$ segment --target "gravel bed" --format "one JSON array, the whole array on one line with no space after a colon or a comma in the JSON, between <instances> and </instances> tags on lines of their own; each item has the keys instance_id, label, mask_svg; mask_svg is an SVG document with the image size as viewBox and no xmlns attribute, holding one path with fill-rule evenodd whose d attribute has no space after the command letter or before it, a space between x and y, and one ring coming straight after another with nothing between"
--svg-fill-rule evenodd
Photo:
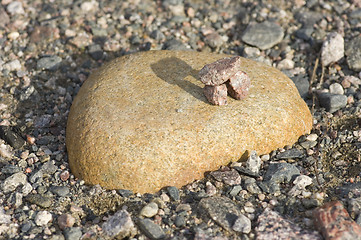
<instances>
[{"instance_id":1,"label":"gravel bed","mask_svg":"<svg viewBox=\"0 0 361 240\"><path fill-rule=\"evenodd\" d=\"M361 225L361 90L361 2L357 0L318 1L314 0L275 1L269 0L248 1L214 0L199 1L181 0L70 1L2 0L0 6L0 239L111 239L115 238L148 239L268 239L273 234L280 239L289 236L299 239L323 239L313 227L312 210L332 200L341 200L354 220ZM180 189L168 187L155 194L142 195L125 190L108 191L98 186L88 186L72 175L68 165L65 143L65 131L67 116L74 96L92 71L116 57L136 52L161 49L226 53L243 56L277 67L292 79L314 116L314 126L311 134L300 138L297 143L261 156L254 152L246 162L231 163Z\"/></svg>"}]
</instances>

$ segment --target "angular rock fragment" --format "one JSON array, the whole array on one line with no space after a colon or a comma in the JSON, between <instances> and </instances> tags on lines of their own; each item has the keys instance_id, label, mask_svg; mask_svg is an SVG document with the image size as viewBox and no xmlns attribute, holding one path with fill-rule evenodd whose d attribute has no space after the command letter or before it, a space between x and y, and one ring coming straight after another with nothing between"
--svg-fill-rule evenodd
<instances>
[{"instance_id":1,"label":"angular rock fragment","mask_svg":"<svg viewBox=\"0 0 361 240\"><path fill-rule=\"evenodd\" d=\"M226 105L227 103L227 86L224 84L217 86L212 86L206 85L204 88L204 94L209 102L215 105Z\"/></svg>"},{"instance_id":2,"label":"angular rock fragment","mask_svg":"<svg viewBox=\"0 0 361 240\"><path fill-rule=\"evenodd\" d=\"M224 58L223 58L216 61L212 63L206 65L200 70L199 75L201 82L207 85L213 86L217 86L222 84L224 83L238 72L241 60L239 56L234 57Z\"/></svg>"},{"instance_id":3,"label":"angular rock fragment","mask_svg":"<svg viewBox=\"0 0 361 240\"><path fill-rule=\"evenodd\" d=\"M326 240L335 239L361 239L361 227L351 218L346 210L340 201L333 201L323 205L322 207L318 208L313 212L314 220L317 229L321 232L323 236Z\"/></svg>"},{"instance_id":4,"label":"angular rock fragment","mask_svg":"<svg viewBox=\"0 0 361 240\"><path fill-rule=\"evenodd\" d=\"M234 98L238 100L244 99L248 95L250 86L251 84L249 76L244 72L243 71L239 71L229 79L226 83L229 95Z\"/></svg>"}]
</instances>

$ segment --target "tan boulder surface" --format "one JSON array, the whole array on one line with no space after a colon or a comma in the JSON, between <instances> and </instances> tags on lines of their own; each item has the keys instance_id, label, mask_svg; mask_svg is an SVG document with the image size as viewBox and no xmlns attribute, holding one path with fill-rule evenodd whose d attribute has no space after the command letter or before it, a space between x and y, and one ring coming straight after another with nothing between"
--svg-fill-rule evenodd
<instances>
[{"instance_id":1,"label":"tan boulder surface","mask_svg":"<svg viewBox=\"0 0 361 240\"><path fill-rule=\"evenodd\" d=\"M124 56L107 63L86 80L75 98L69 114L66 136L69 163L73 174L89 184L99 184L108 189L129 189L135 192L143 193L147 192L152 193L166 186L180 187L197 179L201 179L206 171L212 171L230 162L239 160L247 151L256 150L258 154L265 154L279 147L293 144L300 136L309 132L312 126L312 117L306 104L300 97L294 83L279 70L251 60L241 58L241 70L247 73L251 80L251 87L248 97L243 100L236 100L228 96L227 100L228 104L224 106L215 106L210 104L205 97L203 91L204 84L198 79L198 73L204 65L230 55L225 55L187 51L149 51Z\"/></svg>"}]
</instances>

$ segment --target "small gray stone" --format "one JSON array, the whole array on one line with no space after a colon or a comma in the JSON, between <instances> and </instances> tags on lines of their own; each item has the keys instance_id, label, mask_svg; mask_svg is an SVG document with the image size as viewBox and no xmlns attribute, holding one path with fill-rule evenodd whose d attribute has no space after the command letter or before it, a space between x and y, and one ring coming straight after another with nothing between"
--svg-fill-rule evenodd
<instances>
[{"instance_id":1,"label":"small gray stone","mask_svg":"<svg viewBox=\"0 0 361 240\"><path fill-rule=\"evenodd\" d=\"M213 177L218 181L224 182L225 184L233 186L233 185L237 185L241 184L241 178L237 171L233 169L229 170L231 171L224 171L220 170L212 172L209 174Z\"/></svg>"},{"instance_id":2,"label":"small gray stone","mask_svg":"<svg viewBox=\"0 0 361 240\"><path fill-rule=\"evenodd\" d=\"M262 189L262 191L270 194L274 194L278 192L280 192L280 188L279 184L273 181L266 181L262 182L258 182L258 186Z\"/></svg>"},{"instance_id":3,"label":"small gray stone","mask_svg":"<svg viewBox=\"0 0 361 240\"><path fill-rule=\"evenodd\" d=\"M66 240L79 240L81 238L82 234L81 228L79 227L73 227L65 229L64 234Z\"/></svg>"},{"instance_id":4,"label":"small gray stone","mask_svg":"<svg viewBox=\"0 0 361 240\"><path fill-rule=\"evenodd\" d=\"M48 174L50 175L55 173L58 168L55 164L52 163L52 161L48 161L42 166L41 171L43 171L44 174Z\"/></svg>"},{"instance_id":5,"label":"small gray stone","mask_svg":"<svg viewBox=\"0 0 361 240\"><path fill-rule=\"evenodd\" d=\"M242 189L243 188L239 185L236 185L236 187L235 185L229 193L230 196L234 197L234 196L238 195L238 194Z\"/></svg>"},{"instance_id":6,"label":"small gray stone","mask_svg":"<svg viewBox=\"0 0 361 240\"><path fill-rule=\"evenodd\" d=\"M292 77L291 78L294 83L295 84L298 91L302 98L305 99L308 97L309 93L309 80L307 76L302 74Z\"/></svg>"},{"instance_id":7,"label":"small gray stone","mask_svg":"<svg viewBox=\"0 0 361 240\"><path fill-rule=\"evenodd\" d=\"M14 191L17 187L22 185L23 187L27 182L27 178L25 174L21 172L18 172L5 179L3 183L2 182L1 187L4 192L4 193L8 193Z\"/></svg>"},{"instance_id":8,"label":"small gray stone","mask_svg":"<svg viewBox=\"0 0 361 240\"><path fill-rule=\"evenodd\" d=\"M68 195L69 193L69 188L66 186L54 186L50 188L51 192L61 197L64 197Z\"/></svg>"},{"instance_id":9,"label":"small gray stone","mask_svg":"<svg viewBox=\"0 0 361 240\"><path fill-rule=\"evenodd\" d=\"M266 22L249 24L243 35L242 40L243 41L250 45L255 46L263 50L269 49L270 48L282 41L284 34L283 30L280 26L275 23L267 21L264 21Z\"/></svg>"},{"instance_id":10,"label":"small gray stone","mask_svg":"<svg viewBox=\"0 0 361 240\"><path fill-rule=\"evenodd\" d=\"M234 231L243 233L248 234L251 230L251 220L242 214L240 214L236 220L232 228Z\"/></svg>"},{"instance_id":11,"label":"small gray stone","mask_svg":"<svg viewBox=\"0 0 361 240\"><path fill-rule=\"evenodd\" d=\"M49 70L53 71L57 70L57 69L62 61L62 60L63 59L58 56L51 56L49 57L42 57L42 58L38 60L37 65L37 69L40 70Z\"/></svg>"},{"instance_id":12,"label":"small gray stone","mask_svg":"<svg viewBox=\"0 0 361 240\"><path fill-rule=\"evenodd\" d=\"M345 55L346 53L347 59L347 63L348 65L352 70L359 71L361 70L361 35L359 35L347 43L346 44Z\"/></svg>"},{"instance_id":13,"label":"small gray stone","mask_svg":"<svg viewBox=\"0 0 361 240\"><path fill-rule=\"evenodd\" d=\"M199 206L200 210L203 211L207 212L212 219L218 224L226 230L231 231L234 224L237 219L241 214L240 210L229 198L223 197L214 196L212 197L204 198L200 201Z\"/></svg>"},{"instance_id":14,"label":"small gray stone","mask_svg":"<svg viewBox=\"0 0 361 240\"><path fill-rule=\"evenodd\" d=\"M184 216L180 215L177 215L175 219L174 223L176 227L181 227L185 225L186 224L186 220L185 220Z\"/></svg>"},{"instance_id":15,"label":"small gray stone","mask_svg":"<svg viewBox=\"0 0 361 240\"><path fill-rule=\"evenodd\" d=\"M282 163L271 163L264 177L265 181L272 181L276 183L287 183L289 182L300 174L300 172L297 167L291 164L282 162Z\"/></svg>"},{"instance_id":16,"label":"small gray stone","mask_svg":"<svg viewBox=\"0 0 361 240\"><path fill-rule=\"evenodd\" d=\"M89 48L88 50L91 57L95 60L101 60L103 57L103 51L100 45L96 44L92 45L87 48Z\"/></svg>"},{"instance_id":17,"label":"small gray stone","mask_svg":"<svg viewBox=\"0 0 361 240\"><path fill-rule=\"evenodd\" d=\"M117 212L106 221L102 226L104 233L110 237L114 238L121 239L134 236L136 233L136 229L134 224L129 213L125 210L121 210Z\"/></svg>"},{"instance_id":18,"label":"small gray stone","mask_svg":"<svg viewBox=\"0 0 361 240\"><path fill-rule=\"evenodd\" d=\"M227 103L227 88L226 84L221 84L223 85L216 86L212 86L206 85L204 88L204 94L209 102L214 105L220 105L218 106L226 105Z\"/></svg>"},{"instance_id":19,"label":"small gray stone","mask_svg":"<svg viewBox=\"0 0 361 240\"><path fill-rule=\"evenodd\" d=\"M257 184L255 179L251 178L247 178L244 182L244 188L249 192L253 194L258 194L262 192L261 190Z\"/></svg>"},{"instance_id":20,"label":"small gray stone","mask_svg":"<svg viewBox=\"0 0 361 240\"><path fill-rule=\"evenodd\" d=\"M333 113L347 105L347 96L343 95L336 94L332 94L327 92L322 92L317 94L318 99L321 106L325 108L327 112Z\"/></svg>"},{"instance_id":21,"label":"small gray stone","mask_svg":"<svg viewBox=\"0 0 361 240\"><path fill-rule=\"evenodd\" d=\"M176 187L172 186L168 186L170 187L167 187L167 191L169 195L172 199L174 201L179 201L180 199L179 195L179 191Z\"/></svg>"},{"instance_id":22,"label":"small gray stone","mask_svg":"<svg viewBox=\"0 0 361 240\"><path fill-rule=\"evenodd\" d=\"M165 37L163 33L159 30L158 29L153 31L152 31L150 35L150 37L154 39L159 41L160 40L164 39Z\"/></svg>"},{"instance_id":23,"label":"small gray stone","mask_svg":"<svg viewBox=\"0 0 361 240\"><path fill-rule=\"evenodd\" d=\"M285 159L302 158L304 156L304 152L296 148L292 148L292 149L287 150L276 155L276 158L279 159Z\"/></svg>"},{"instance_id":24,"label":"small gray stone","mask_svg":"<svg viewBox=\"0 0 361 240\"><path fill-rule=\"evenodd\" d=\"M163 48L165 50L189 50L183 43L178 40L174 39L172 39L170 40L165 42Z\"/></svg>"},{"instance_id":25,"label":"small gray stone","mask_svg":"<svg viewBox=\"0 0 361 240\"><path fill-rule=\"evenodd\" d=\"M148 217L148 218L152 217L156 215L158 211L158 205L154 202L152 202L148 204L141 209L140 214L141 216Z\"/></svg>"},{"instance_id":26,"label":"small gray stone","mask_svg":"<svg viewBox=\"0 0 361 240\"><path fill-rule=\"evenodd\" d=\"M148 219L139 219L138 223L137 221L138 226L142 232L143 233L149 238L153 240L162 239L164 239L166 235L165 234L163 230L159 225L154 223L152 220Z\"/></svg>"},{"instance_id":27,"label":"small gray stone","mask_svg":"<svg viewBox=\"0 0 361 240\"><path fill-rule=\"evenodd\" d=\"M250 155L246 162L246 165L247 169L253 172L258 174L261 164L262 161L261 160L259 156L258 156L256 151L251 151Z\"/></svg>"},{"instance_id":28,"label":"small gray stone","mask_svg":"<svg viewBox=\"0 0 361 240\"><path fill-rule=\"evenodd\" d=\"M359 198L352 198L348 200L348 212L349 212L351 217L354 218L355 218L360 215L361 215L361 197L357 197Z\"/></svg>"},{"instance_id":29,"label":"small gray stone","mask_svg":"<svg viewBox=\"0 0 361 240\"><path fill-rule=\"evenodd\" d=\"M46 208L50 207L52 204L53 199L49 197L40 195L41 194L30 194L32 195L28 195L26 199L29 202L35 204L41 207Z\"/></svg>"},{"instance_id":30,"label":"small gray stone","mask_svg":"<svg viewBox=\"0 0 361 240\"><path fill-rule=\"evenodd\" d=\"M334 32L327 34L326 40L323 43L321 51L321 61L323 66L327 66L332 63L339 61L340 59L344 57L344 40L341 34Z\"/></svg>"}]
</instances>

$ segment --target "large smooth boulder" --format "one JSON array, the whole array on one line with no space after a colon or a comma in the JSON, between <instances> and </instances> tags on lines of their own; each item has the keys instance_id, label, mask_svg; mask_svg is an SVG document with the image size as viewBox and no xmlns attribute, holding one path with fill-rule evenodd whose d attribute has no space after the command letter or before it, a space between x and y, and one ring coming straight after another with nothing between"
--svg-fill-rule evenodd
<instances>
[{"instance_id":1,"label":"large smooth boulder","mask_svg":"<svg viewBox=\"0 0 361 240\"><path fill-rule=\"evenodd\" d=\"M107 63L86 80L75 98L69 114L66 141L70 166L73 174L89 184L99 184L108 189L129 189L139 193L154 192L165 186L173 186L180 187L204 176L204 172L215 170L221 166L240 159L248 150L256 150L258 154L264 154L283 146L293 144L302 135L309 132L312 126L312 117L308 108L300 96L293 82L278 70L254 61L242 58L241 69L251 77L251 86L249 96L243 100L236 100L228 97L228 106L215 106L206 101L203 91L203 86L198 77L198 72L204 65L229 56L225 55L185 51L148 51L121 57Z\"/></svg>"}]
</instances>

